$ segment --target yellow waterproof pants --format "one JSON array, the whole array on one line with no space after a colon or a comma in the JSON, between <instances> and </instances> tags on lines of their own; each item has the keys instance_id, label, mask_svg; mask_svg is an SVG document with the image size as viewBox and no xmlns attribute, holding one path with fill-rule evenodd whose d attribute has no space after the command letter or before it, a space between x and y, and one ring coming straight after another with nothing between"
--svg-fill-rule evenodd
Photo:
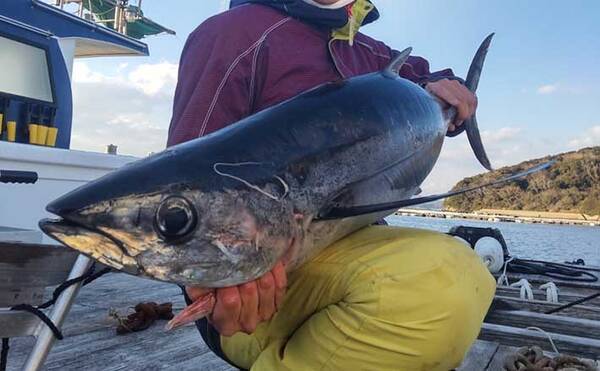
<instances>
[{"instance_id":1,"label":"yellow waterproof pants","mask_svg":"<svg viewBox=\"0 0 600 371\"><path fill-rule=\"evenodd\" d=\"M495 282L477 255L466 245L449 236L431 231L395 227L373 226L359 231L330 246L314 259L290 275L288 289L283 305L271 321L261 324L253 335L239 333L231 337L221 337L221 346L226 356L239 367L254 370L402 370L447 371L459 366L466 352L476 338L495 291Z\"/></svg>"}]
</instances>

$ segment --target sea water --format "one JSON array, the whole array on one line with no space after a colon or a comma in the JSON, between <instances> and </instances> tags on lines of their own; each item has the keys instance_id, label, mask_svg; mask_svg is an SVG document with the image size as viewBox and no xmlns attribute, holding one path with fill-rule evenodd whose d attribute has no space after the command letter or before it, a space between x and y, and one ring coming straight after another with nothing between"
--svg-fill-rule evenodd
<instances>
[{"instance_id":1,"label":"sea water","mask_svg":"<svg viewBox=\"0 0 600 371\"><path fill-rule=\"evenodd\" d=\"M447 232L454 226L468 226L492 228L498 228L504 237L512 256L558 262L572 261L580 258L585 260L586 265L600 266L600 227L540 224L523 224L503 222L488 222L463 219L450 219L404 216L391 216L385 219L392 225L411 227Z\"/></svg>"}]
</instances>

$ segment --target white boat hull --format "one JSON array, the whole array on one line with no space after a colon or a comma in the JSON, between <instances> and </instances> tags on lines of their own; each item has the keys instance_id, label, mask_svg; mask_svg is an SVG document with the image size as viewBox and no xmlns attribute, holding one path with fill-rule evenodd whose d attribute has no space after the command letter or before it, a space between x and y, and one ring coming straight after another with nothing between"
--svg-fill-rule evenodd
<instances>
[{"instance_id":1,"label":"white boat hull","mask_svg":"<svg viewBox=\"0 0 600 371\"><path fill-rule=\"evenodd\" d=\"M52 216L45 211L45 207L50 201L71 190L137 159L131 156L112 155L100 153L61 149L5 142L0 142L0 170L34 171L40 176L36 184L6 184L0 183L0 226L39 231L37 224L40 219ZM50 242L49 237L44 237L43 242Z\"/></svg>"}]
</instances>

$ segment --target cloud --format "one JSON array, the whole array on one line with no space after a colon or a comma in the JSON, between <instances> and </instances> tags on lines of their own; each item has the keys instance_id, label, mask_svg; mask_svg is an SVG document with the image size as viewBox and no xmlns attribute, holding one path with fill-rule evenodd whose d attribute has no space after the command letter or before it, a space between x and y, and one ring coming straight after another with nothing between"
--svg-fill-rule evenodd
<instances>
[{"instance_id":1,"label":"cloud","mask_svg":"<svg viewBox=\"0 0 600 371\"><path fill-rule=\"evenodd\" d=\"M118 66L117 72L118 71L120 72L124 70L128 67L129 67L129 63L120 63Z\"/></svg>"},{"instance_id":2,"label":"cloud","mask_svg":"<svg viewBox=\"0 0 600 371\"><path fill-rule=\"evenodd\" d=\"M569 141L569 146L575 149L579 149L585 147L600 145L600 124L592 127L587 130L580 136Z\"/></svg>"},{"instance_id":3,"label":"cloud","mask_svg":"<svg viewBox=\"0 0 600 371\"><path fill-rule=\"evenodd\" d=\"M558 90L559 86L558 84L546 84L548 85L543 85L539 87L538 86L537 93L542 95L546 95L554 93Z\"/></svg>"},{"instance_id":4,"label":"cloud","mask_svg":"<svg viewBox=\"0 0 600 371\"><path fill-rule=\"evenodd\" d=\"M118 146L120 154L127 154L141 156L164 149L171 115L172 103L177 76L177 65L166 62L154 64L143 64L132 66L116 65L114 71L100 72L92 70L86 62L76 61L73 74L74 104L74 113L71 148L105 153L107 144L114 144Z\"/></svg>"},{"instance_id":5,"label":"cloud","mask_svg":"<svg viewBox=\"0 0 600 371\"><path fill-rule=\"evenodd\" d=\"M84 61L75 61L73 73L73 83L94 83L109 84L126 88L133 87L145 94L151 96L159 94L170 96L172 95L177 81L178 73L178 65L168 62L162 62L154 64L141 64L132 69L129 73L125 74L130 64L124 63L117 66L115 75L104 74L92 70Z\"/></svg>"},{"instance_id":6,"label":"cloud","mask_svg":"<svg viewBox=\"0 0 600 371\"><path fill-rule=\"evenodd\" d=\"M517 127L503 127L498 130L494 131L485 130L481 133L483 142L484 141L487 143L499 143L509 141L516 138L522 131L522 129Z\"/></svg>"},{"instance_id":7,"label":"cloud","mask_svg":"<svg viewBox=\"0 0 600 371\"><path fill-rule=\"evenodd\" d=\"M119 83L118 79L112 78L108 76L91 70L88 65L84 62L79 61L75 61L73 68L73 74L72 78L74 83L93 83L110 82L112 79L112 82Z\"/></svg>"},{"instance_id":8,"label":"cloud","mask_svg":"<svg viewBox=\"0 0 600 371\"><path fill-rule=\"evenodd\" d=\"M150 95L155 95L161 93L169 95L173 92L177 81L178 71L178 66L179 65L167 62L163 62L158 64L142 64L128 74L128 79L134 86L145 94Z\"/></svg>"}]
</instances>

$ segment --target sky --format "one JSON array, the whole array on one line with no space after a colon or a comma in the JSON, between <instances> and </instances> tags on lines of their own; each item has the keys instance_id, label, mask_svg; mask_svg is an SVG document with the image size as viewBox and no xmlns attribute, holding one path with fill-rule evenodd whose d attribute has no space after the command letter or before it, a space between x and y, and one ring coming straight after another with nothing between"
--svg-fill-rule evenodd
<instances>
[{"instance_id":1,"label":"sky","mask_svg":"<svg viewBox=\"0 0 600 371\"><path fill-rule=\"evenodd\" d=\"M496 33L482 76L477 94L479 99L478 120L484 143L493 166L498 167L514 164L526 160L600 144L600 0L581 0L566 2L555 0L458 0L450 2L439 0L373 0L382 15L376 23L364 27L362 31L396 49L413 46L413 54L428 58L433 70L452 68L457 75L464 77L476 48L488 33ZM142 57L80 59L75 62L73 75L74 97L74 114L72 148L105 152L107 144L118 144L119 153L140 156L159 151L165 147L180 54L188 34L204 20L226 9L228 1L219 0L145 0L142 5L145 15L177 32L176 36L163 35L147 38L151 56ZM470 149L465 134L455 138L447 138L439 161L422 188L426 192L445 192L462 178L484 172Z\"/></svg>"}]
</instances>

